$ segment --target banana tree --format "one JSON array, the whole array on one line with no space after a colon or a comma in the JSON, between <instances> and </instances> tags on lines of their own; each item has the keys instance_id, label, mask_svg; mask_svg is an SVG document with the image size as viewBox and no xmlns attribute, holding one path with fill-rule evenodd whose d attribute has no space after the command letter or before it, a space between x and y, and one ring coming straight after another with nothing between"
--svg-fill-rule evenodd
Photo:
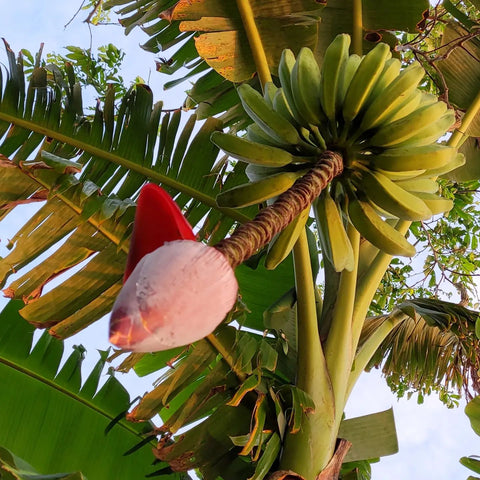
<instances>
[{"instance_id":1,"label":"banana tree","mask_svg":"<svg viewBox=\"0 0 480 480\"><path fill-rule=\"evenodd\" d=\"M478 342L474 334L476 314L461 306L419 299L399 303L374 316L370 308L394 255L414 255L415 251L404 235L421 231L417 221L452 208L458 215L453 199L433 195L438 175L453 175L474 153L456 154L467 133L477 136L479 93L465 81L462 96L450 103L466 112L461 123L454 123L453 109L417 88L425 71L416 64L402 70L398 52L412 52L422 60L420 45L437 39L431 32L445 12L428 14L429 2L345 1L198 1L110 0L105 7L118 7L126 31L141 25L149 36L145 49L175 48L170 60L158 62L159 71L174 75L182 65L190 68L185 77L171 81L171 85L203 72L189 91L185 106L197 111L187 118L182 110L164 112L147 85L134 85L116 106L113 86L90 118L83 115L81 90L69 63L63 68L44 65L39 55L29 80L24 77L23 61L6 46L8 69L2 83L0 111L1 217L24 202L45 202L10 241L11 254L0 261L0 277L7 296L25 301L20 316L59 339L69 337L110 311L122 286L139 191L146 182L160 184L173 198L196 233L196 241L215 247L235 270L240 296L224 321L214 331L190 345L156 352L130 353L119 367L143 375L169 366L157 384L126 416L130 421L147 422L159 413L164 424L158 430L154 456L169 466L158 475L182 480L192 468L205 479L292 478L304 479L358 478L360 468L368 472L368 460L395 450L382 450L384 436L366 448L367 440L354 435L355 425L342 420L346 401L362 370L385 359L399 380L420 389L477 388ZM469 23L448 5L457 34L444 42L450 54L423 64L445 95L459 61L467 78L475 74L452 45L476 48L474 15ZM52 246L53 254L7 285L8 276L28 265ZM47 293L42 290L51 279L83 262L82 268ZM455 129L446 146L436 142L449 128ZM322 290L315 283L321 264L324 277ZM405 358L411 375L401 370L399 358ZM402 193L410 188L418 202ZM308 215L314 201L315 223ZM446 195L455 190L442 183ZM419 30L418 39L407 34Z\"/></svg>"}]
</instances>

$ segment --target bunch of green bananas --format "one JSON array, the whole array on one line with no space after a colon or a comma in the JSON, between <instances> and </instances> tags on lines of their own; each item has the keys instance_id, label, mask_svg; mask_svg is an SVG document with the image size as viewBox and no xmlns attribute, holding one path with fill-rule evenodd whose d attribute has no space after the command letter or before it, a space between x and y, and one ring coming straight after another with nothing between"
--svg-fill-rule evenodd
<instances>
[{"instance_id":1,"label":"bunch of green bananas","mask_svg":"<svg viewBox=\"0 0 480 480\"><path fill-rule=\"evenodd\" d=\"M453 202L438 195L437 177L460 166L465 161L456 149L436 142L455 122L454 111L433 95L421 91L418 87L425 73L420 64L413 63L402 70L400 60L393 58L388 45L380 42L365 56L349 55L350 37L342 33L327 47L321 68L310 48L302 48L296 58L291 50L283 51L279 65L278 75L281 87L268 82L263 96L247 84L239 85L238 90L244 109L253 121L243 138L218 131L212 135L212 141L232 157L248 163L246 172L251 182L221 193L216 200L220 206L236 208L263 202L286 191L315 164L319 155L326 150L340 152L344 160L344 172L333 180L328 191L321 195L314 204L317 223L324 254L337 271L352 269L352 250L345 231L347 222L351 222L361 235L378 248L392 255L414 256L415 248L393 226L396 219L413 221L422 220L451 209ZM266 268L273 268L285 258L309 218L305 211L271 243L266 260Z\"/></svg>"}]
</instances>

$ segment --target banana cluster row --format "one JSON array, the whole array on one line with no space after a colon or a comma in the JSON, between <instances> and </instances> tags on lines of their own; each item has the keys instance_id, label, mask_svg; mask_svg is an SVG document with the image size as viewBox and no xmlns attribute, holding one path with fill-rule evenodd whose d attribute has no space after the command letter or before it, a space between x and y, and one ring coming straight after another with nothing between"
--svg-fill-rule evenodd
<instances>
[{"instance_id":1,"label":"banana cluster row","mask_svg":"<svg viewBox=\"0 0 480 480\"><path fill-rule=\"evenodd\" d=\"M246 83L237 89L245 111L253 121L244 137L218 132L212 134L212 141L233 158L248 163L246 172L251 182L224 192L217 197L217 203L221 206L238 208L263 202L275 197L287 190L314 165L322 152L329 150L341 153L344 161L344 171L315 203L316 217L324 254L338 271L352 268L350 250L345 228L349 221L372 244L389 254L412 256L416 250L392 225L391 219L422 221L452 208L452 202L438 195L437 177L460 166L465 160L455 149L437 142L455 122L455 115L444 102L418 88L424 74L422 66L414 62L402 70L400 60L393 58L387 44L379 43L363 57L349 53L350 37L344 33L336 37L326 50L321 68L310 48L302 48L297 57L288 49L282 53L278 71L279 86L268 82L263 96ZM285 258L308 219L308 213L302 212L294 223L274 240L283 246L270 245L266 266L273 268ZM333 241L346 247L343 255L332 250Z\"/></svg>"}]
</instances>

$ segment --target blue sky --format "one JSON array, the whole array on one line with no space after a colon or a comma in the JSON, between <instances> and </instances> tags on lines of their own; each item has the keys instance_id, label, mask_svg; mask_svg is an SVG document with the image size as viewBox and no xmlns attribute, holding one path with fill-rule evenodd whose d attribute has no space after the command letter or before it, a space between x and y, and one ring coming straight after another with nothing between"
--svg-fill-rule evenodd
<instances>
[{"instance_id":1,"label":"blue sky","mask_svg":"<svg viewBox=\"0 0 480 480\"><path fill-rule=\"evenodd\" d=\"M434 478L438 480L449 480L466 479L470 472L457 462L462 455L480 454L480 440L471 430L463 408L448 410L435 397L427 398L424 405L418 407L414 399L397 401L378 374L374 373L363 376L356 388L347 409L347 417L372 413L394 407L401 453L384 459L373 467L373 479L400 480L416 480ZM170 79L155 72L155 56L144 52L139 46L147 37L139 30L126 37L120 27L108 26L90 29L80 21L88 15L84 11L68 27L64 28L79 6L81 0L18 0L11 2L4 0L0 22L0 36L6 39L14 51L26 48L33 52L37 51L41 41L45 43L44 51L62 53L62 46L75 45L85 48L92 42L93 48L111 42L126 51L125 69L122 73L128 83L138 75L149 81L157 99L162 99L167 106L179 106L183 99L178 93L163 92L163 83ZM78 337L73 338L73 343L83 343L91 354L87 357L93 364L96 360L95 348L105 348L107 344L107 326L105 320L89 328ZM22 220L18 212L0 225L0 256L7 252L1 247L11 237ZM133 397L150 389L152 379L137 380L129 379L128 384ZM5 63L5 55L0 44L0 62Z\"/></svg>"}]
</instances>

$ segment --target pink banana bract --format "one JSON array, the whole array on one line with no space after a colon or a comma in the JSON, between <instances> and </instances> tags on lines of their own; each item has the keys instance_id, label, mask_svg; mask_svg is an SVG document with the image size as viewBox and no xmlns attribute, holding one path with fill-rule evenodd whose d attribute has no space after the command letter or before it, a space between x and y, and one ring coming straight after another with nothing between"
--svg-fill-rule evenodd
<instances>
[{"instance_id":1,"label":"pink banana bract","mask_svg":"<svg viewBox=\"0 0 480 480\"><path fill-rule=\"evenodd\" d=\"M194 240L195 235L178 207L165 191L151 183L142 188L138 203L128 260L124 279L125 283L113 306L110 323L110 342L123 349L139 352L152 352L190 344L207 336L220 324L236 302L238 285L232 268L226 258L217 250Z\"/></svg>"}]
</instances>

